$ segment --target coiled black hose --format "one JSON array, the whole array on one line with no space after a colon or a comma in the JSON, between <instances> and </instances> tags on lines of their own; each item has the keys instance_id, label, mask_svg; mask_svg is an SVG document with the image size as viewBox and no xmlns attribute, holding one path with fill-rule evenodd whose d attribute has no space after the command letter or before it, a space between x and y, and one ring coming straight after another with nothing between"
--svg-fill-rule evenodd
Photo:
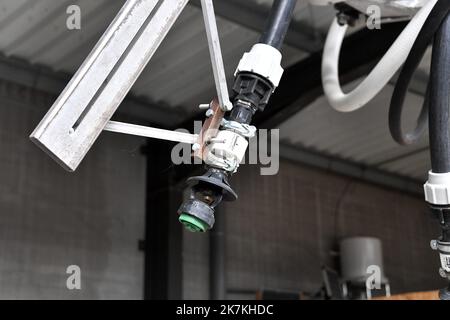
<instances>
[{"instance_id":1,"label":"coiled black hose","mask_svg":"<svg viewBox=\"0 0 450 320\"><path fill-rule=\"evenodd\" d=\"M450 172L450 139L449 135L450 105L450 13L448 13L435 36L433 51L430 79L430 108L429 117L430 146L432 169L433 173L446 173Z\"/></svg>"},{"instance_id":2,"label":"coiled black hose","mask_svg":"<svg viewBox=\"0 0 450 320\"><path fill-rule=\"evenodd\" d=\"M297 0L275 0L271 10L270 18L264 32L261 37L260 42L271 46L279 50L282 46L289 27L290 23L291 22L296 4Z\"/></svg>"},{"instance_id":3,"label":"coiled black hose","mask_svg":"<svg viewBox=\"0 0 450 320\"><path fill-rule=\"evenodd\" d=\"M428 85L423 106L417 121L417 125L415 129L405 134L402 129L401 121L405 98L412 78L422 59L427 49L432 42L435 35L444 20L450 11L450 1L446 0L439 0L433 9L420 32L402 69L396 84L391 101L389 112L389 129L394 140L401 145L410 145L417 141L421 136L426 128L428 117L429 102L431 93Z\"/></svg>"}]
</instances>

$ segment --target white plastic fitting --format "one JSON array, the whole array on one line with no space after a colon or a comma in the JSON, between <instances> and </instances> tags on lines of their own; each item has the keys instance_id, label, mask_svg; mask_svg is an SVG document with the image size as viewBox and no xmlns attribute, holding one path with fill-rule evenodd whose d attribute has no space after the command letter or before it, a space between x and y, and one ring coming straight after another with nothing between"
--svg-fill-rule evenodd
<instances>
[{"instance_id":1,"label":"white plastic fitting","mask_svg":"<svg viewBox=\"0 0 450 320\"><path fill-rule=\"evenodd\" d=\"M210 144L207 148L208 152L204 160L206 164L223 169L230 172L235 172L244 158L248 145L248 141L242 136L234 132L227 130L221 130L214 139L212 139Z\"/></svg>"},{"instance_id":2,"label":"white plastic fitting","mask_svg":"<svg viewBox=\"0 0 450 320\"><path fill-rule=\"evenodd\" d=\"M433 8L438 0L429 0L425 5L413 18L378 64L362 83L358 85L356 89L348 93L344 93L340 85L338 69L340 52L347 28L347 26L340 26L336 19L333 21L325 44L322 65L322 80L325 93L328 100L331 106L338 111L343 112L349 112L354 111L364 106L378 94L395 74L406 60L419 33Z\"/></svg>"},{"instance_id":3,"label":"white plastic fitting","mask_svg":"<svg viewBox=\"0 0 450 320\"><path fill-rule=\"evenodd\" d=\"M450 205L450 173L442 173L440 174L429 171L429 177L428 181L424 184L424 188L425 198L426 202L436 205Z\"/></svg>"},{"instance_id":4,"label":"white plastic fitting","mask_svg":"<svg viewBox=\"0 0 450 320\"><path fill-rule=\"evenodd\" d=\"M267 79L273 84L275 88L278 87L284 71L281 65L282 55L280 51L269 45L259 43L254 45L251 50L251 51L244 54L238 65L235 75L240 72L249 72L257 74Z\"/></svg>"}]
</instances>

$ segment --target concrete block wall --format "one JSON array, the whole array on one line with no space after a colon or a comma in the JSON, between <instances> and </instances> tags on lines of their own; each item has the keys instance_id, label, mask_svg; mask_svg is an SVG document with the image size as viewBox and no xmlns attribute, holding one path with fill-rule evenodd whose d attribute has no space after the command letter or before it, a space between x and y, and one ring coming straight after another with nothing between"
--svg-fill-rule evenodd
<instances>
[{"instance_id":1,"label":"concrete block wall","mask_svg":"<svg viewBox=\"0 0 450 320\"><path fill-rule=\"evenodd\" d=\"M40 92L0 81L0 299L140 299L143 295L143 254L138 249L138 240L144 237L145 203L145 182L146 162L139 152L143 139L108 133L103 134L75 173L67 173L31 142L28 137L50 106L56 97ZM70 291L66 287L66 268L70 265L78 265L81 269L81 290Z\"/></svg>"}]
</instances>

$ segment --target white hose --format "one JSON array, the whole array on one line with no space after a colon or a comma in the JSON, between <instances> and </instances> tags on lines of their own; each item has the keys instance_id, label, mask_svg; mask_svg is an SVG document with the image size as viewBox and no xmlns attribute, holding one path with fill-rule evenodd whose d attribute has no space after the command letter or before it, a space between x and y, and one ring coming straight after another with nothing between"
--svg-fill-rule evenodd
<instances>
[{"instance_id":1,"label":"white hose","mask_svg":"<svg viewBox=\"0 0 450 320\"><path fill-rule=\"evenodd\" d=\"M333 108L341 112L349 112L354 111L364 106L377 95L401 67L406 60L419 33L438 0L429 0L425 5L413 18L378 64L362 83L350 93L344 93L340 85L338 71L339 57L342 44L348 26L340 26L336 19L333 21L325 43L322 65L322 81L326 97Z\"/></svg>"}]
</instances>

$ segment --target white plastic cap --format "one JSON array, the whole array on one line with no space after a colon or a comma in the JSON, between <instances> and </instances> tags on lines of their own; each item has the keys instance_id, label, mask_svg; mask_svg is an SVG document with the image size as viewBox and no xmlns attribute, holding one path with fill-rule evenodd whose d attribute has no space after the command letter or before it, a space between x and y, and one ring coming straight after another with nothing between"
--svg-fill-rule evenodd
<instances>
[{"instance_id":1,"label":"white plastic cap","mask_svg":"<svg viewBox=\"0 0 450 320\"><path fill-rule=\"evenodd\" d=\"M284 70L281 66L282 55L280 51L273 47L268 45L259 43L253 46L250 52L245 53L239 63L235 75L240 72L251 72L260 75L268 80L277 88L279 84L284 71Z\"/></svg>"},{"instance_id":2,"label":"white plastic cap","mask_svg":"<svg viewBox=\"0 0 450 320\"><path fill-rule=\"evenodd\" d=\"M425 200L429 203L437 205L450 205L450 173L442 173L440 174L429 171L429 178L427 182L426 182L424 186Z\"/></svg>"}]
</instances>

